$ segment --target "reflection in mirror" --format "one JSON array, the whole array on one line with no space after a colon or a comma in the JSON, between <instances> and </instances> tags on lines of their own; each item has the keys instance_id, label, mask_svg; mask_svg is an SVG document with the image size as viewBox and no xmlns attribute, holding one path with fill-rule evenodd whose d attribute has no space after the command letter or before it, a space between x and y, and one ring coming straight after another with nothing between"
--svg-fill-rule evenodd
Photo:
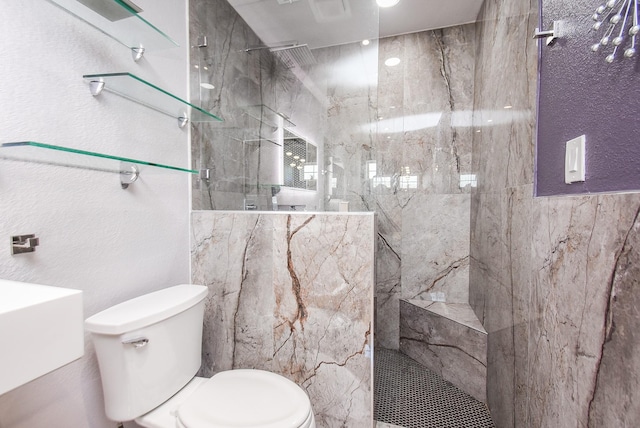
<instances>
[{"instance_id":1,"label":"reflection in mirror","mask_svg":"<svg viewBox=\"0 0 640 428\"><path fill-rule=\"evenodd\" d=\"M315 145L289 131L286 130L283 147L283 164L284 186L309 190L317 190L318 170L317 153L317 149Z\"/></svg>"}]
</instances>

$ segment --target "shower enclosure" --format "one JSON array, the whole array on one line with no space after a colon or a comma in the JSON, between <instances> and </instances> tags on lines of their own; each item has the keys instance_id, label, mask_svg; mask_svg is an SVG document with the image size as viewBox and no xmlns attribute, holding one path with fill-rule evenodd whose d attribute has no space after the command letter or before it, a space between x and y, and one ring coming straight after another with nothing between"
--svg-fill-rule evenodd
<instances>
[{"instance_id":1,"label":"shower enclosure","mask_svg":"<svg viewBox=\"0 0 640 428\"><path fill-rule=\"evenodd\" d=\"M217 1L191 6L191 101L223 118L223 122L216 124L193 124L192 129L192 163L196 168L209 170L208 178L194 183L193 209L278 211L287 210L320 211L369 211L359 200L362 189L364 168L372 153L360 149L372 146L377 120L375 97L377 78L377 7L364 0L339 1L342 9L323 10L332 1L313 2L311 24L316 25L316 34L335 33L334 28L350 27L357 12L359 32L354 33L339 46L327 46L323 40L303 40L279 26L277 30L264 24L251 24L261 19L267 2L257 2L247 5L231 0L236 11ZM286 17L293 7L310 7L304 2L286 2L275 12ZM286 155L304 146L304 155ZM363 39L373 40L367 46L362 44ZM262 25L258 30L249 26Z\"/></svg>"}]
</instances>

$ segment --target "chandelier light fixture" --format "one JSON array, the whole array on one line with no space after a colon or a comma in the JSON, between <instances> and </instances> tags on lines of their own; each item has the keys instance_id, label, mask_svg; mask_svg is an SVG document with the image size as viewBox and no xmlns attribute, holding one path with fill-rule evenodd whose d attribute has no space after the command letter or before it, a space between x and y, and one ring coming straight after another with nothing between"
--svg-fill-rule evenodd
<instances>
[{"instance_id":1,"label":"chandelier light fixture","mask_svg":"<svg viewBox=\"0 0 640 428\"><path fill-rule=\"evenodd\" d=\"M596 10L593 16L594 23L592 28L597 32L604 28L604 34L599 41L591 46L591 51L596 52L610 44L613 45L613 51L605 57L605 61L612 63L616 57L618 49L623 49L623 43L626 47L623 55L627 58L633 58L636 54L636 37L640 30L640 26L638 20L638 3L640 0L609 0L604 4L600 5ZM630 38L630 44L626 39Z\"/></svg>"}]
</instances>

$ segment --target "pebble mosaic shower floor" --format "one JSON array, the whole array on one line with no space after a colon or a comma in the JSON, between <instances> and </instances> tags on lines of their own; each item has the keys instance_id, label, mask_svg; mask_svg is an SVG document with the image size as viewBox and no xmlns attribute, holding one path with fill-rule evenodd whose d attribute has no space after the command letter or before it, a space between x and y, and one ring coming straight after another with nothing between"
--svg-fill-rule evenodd
<instances>
[{"instance_id":1,"label":"pebble mosaic shower floor","mask_svg":"<svg viewBox=\"0 0 640 428\"><path fill-rule=\"evenodd\" d=\"M409 428L495 428L490 415L485 405L400 352L376 347L374 357L375 383L374 399L375 403L374 417L377 421Z\"/></svg>"}]
</instances>

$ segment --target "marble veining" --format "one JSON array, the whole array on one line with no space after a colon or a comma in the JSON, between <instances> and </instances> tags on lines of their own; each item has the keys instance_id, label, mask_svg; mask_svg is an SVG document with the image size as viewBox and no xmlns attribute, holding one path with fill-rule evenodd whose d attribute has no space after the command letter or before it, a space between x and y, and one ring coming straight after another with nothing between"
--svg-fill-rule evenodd
<instances>
[{"instance_id":1,"label":"marble veining","mask_svg":"<svg viewBox=\"0 0 640 428\"><path fill-rule=\"evenodd\" d=\"M205 313L202 375L209 376L221 370L237 368L258 368L282 374L302 386L309 394L319 427L371 426L373 416L370 348L373 340L374 245L375 231L373 214L300 214L199 211L192 213L192 281L209 286L210 292Z\"/></svg>"},{"instance_id":2,"label":"marble veining","mask_svg":"<svg viewBox=\"0 0 640 428\"><path fill-rule=\"evenodd\" d=\"M443 293L447 302L468 303L468 294L469 280L468 276L469 256L469 220L470 198L468 194L460 195L416 195L403 211L402 222L403 226L402 281L402 297L408 299L417 299L430 300L433 293Z\"/></svg>"},{"instance_id":3,"label":"marble veining","mask_svg":"<svg viewBox=\"0 0 640 428\"><path fill-rule=\"evenodd\" d=\"M459 306L447 310L447 304L428 303L420 300L400 300L400 351L441 376L480 401L486 402L487 348L487 335L477 321L468 323L472 326L454 320L449 316L443 316L440 312L456 316L462 315L472 319L476 317L470 307L463 309Z\"/></svg>"},{"instance_id":4,"label":"marble veining","mask_svg":"<svg viewBox=\"0 0 640 428\"><path fill-rule=\"evenodd\" d=\"M376 341L381 346L398 350L399 324L399 298L430 299L432 293L444 293L448 302L468 303L470 188L460 185L460 175L471 173L471 159L474 51L475 30L472 25L380 39L379 48L378 83L376 96L378 123L376 139L366 151L361 151L367 162L375 162L377 178L364 180L361 189L357 189L362 207L378 214ZM386 67L383 60L391 56L399 57L402 62L396 67Z\"/></svg>"},{"instance_id":5,"label":"marble veining","mask_svg":"<svg viewBox=\"0 0 640 428\"><path fill-rule=\"evenodd\" d=\"M638 391L640 367L637 338L639 289L637 283L640 194L591 195L534 199L534 139L536 100L537 47L529 34L538 23L538 2L526 0L495 1L487 0L482 7L477 28L477 55L475 71L474 121L480 132L474 133L472 165L478 176L478 187L471 194L471 237L469 302L488 333L487 368L487 402L496 425L502 427L592 427L635 426L639 424ZM506 104L514 108L495 116Z\"/></svg>"},{"instance_id":6,"label":"marble veining","mask_svg":"<svg viewBox=\"0 0 640 428\"><path fill-rule=\"evenodd\" d=\"M378 213L376 312L377 343L390 348L398 349L399 298L429 299L434 292L444 293L449 302L469 302L468 281L470 265L468 229L470 186L460 185L460 175L471 173L471 159L474 53L476 48L474 24L387 38L365 47L358 43L313 50L319 65L297 74L283 69L268 51L245 52L245 47L260 45L259 39L224 0L198 1L190 3L190 37L194 46L199 36L207 34L209 46L192 50L192 67L200 66L191 76L192 97L225 120L221 124L192 124L192 156L196 168L211 168L212 176L208 182L193 180L193 208L198 209L241 209L248 204L270 211L272 186L261 186L271 180L275 146L268 142L251 140L251 135L261 132L245 113L246 106L265 105L286 115L297 125L295 129L319 144L325 175L316 204L317 208L337 211L344 201L351 211L374 211ZM382 62L389 54L401 58L399 67L386 67ZM203 79L215 84L215 89L209 92L201 90L199 83ZM345 77L345 63L351 75L362 77L356 80ZM369 171L373 165L376 177Z\"/></svg>"},{"instance_id":7,"label":"marble veining","mask_svg":"<svg viewBox=\"0 0 640 428\"><path fill-rule=\"evenodd\" d=\"M195 169L210 169L211 178L207 181L193 180L193 209L230 210L244 210L246 205L253 205L257 209L267 211L273 210L272 194L279 190L282 141L273 133L274 112L289 119L296 133L315 144L323 143L326 118L325 99L319 95L325 90L318 84L311 85L301 75L287 66L267 49L250 50L249 48L264 45L259 38L226 0L195 0L189 3L190 17L191 66L190 81L192 103L221 117L223 122L191 123L192 157ZM317 194L306 203L308 210L322 209L323 199ZM199 46L203 36L207 38L206 46ZM201 82L212 85L213 89L201 87Z\"/></svg>"}]
</instances>

